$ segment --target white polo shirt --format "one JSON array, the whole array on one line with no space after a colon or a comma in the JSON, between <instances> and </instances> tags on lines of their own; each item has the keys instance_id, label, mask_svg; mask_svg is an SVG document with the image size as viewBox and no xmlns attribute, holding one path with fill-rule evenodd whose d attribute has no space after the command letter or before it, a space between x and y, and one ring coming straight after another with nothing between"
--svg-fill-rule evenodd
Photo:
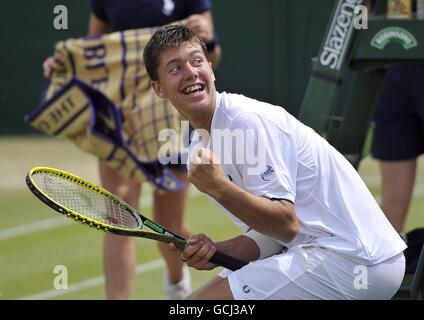
<instances>
[{"instance_id":1,"label":"white polo shirt","mask_svg":"<svg viewBox=\"0 0 424 320\"><path fill-rule=\"evenodd\" d=\"M225 93L217 93L216 109L213 116L211 127L211 134L208 146L219 158L223 169L228 178L239 187L253 194L270 198L285 199L293 202L300 227L299 235L289 243L279 242L289 248L300 245L315 246L329 248L354 259L360 263L370 265L386 260L402 252L407 247L389 222L357 172L347 160L325 140L282 108L240 95ZM200 146L199 137L196 132L190 145L190 154ZM224 208L234 222L246 231L249 227Z\"/></svg>"}]
</instances>

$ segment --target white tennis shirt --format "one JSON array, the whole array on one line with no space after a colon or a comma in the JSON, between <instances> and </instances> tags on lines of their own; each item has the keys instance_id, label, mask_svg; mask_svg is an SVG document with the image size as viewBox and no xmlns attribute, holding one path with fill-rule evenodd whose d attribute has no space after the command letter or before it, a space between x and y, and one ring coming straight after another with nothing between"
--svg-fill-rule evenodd
<instances>
[{"instance_id":1,"label":"white tennis shirt","mask_svg":"<svg viewBox=\"0 0 424 320\"><path fill-rule=\"evenodd\" d=\"M285 199L293 202L300 227L299 234L289 243L279 242L289 248L300 245L317 246L329 248L354 259L363 264L370 265L383 261L402 252L407 247L389 222L357 172L347 160L334 148L328 142L288 113L286 109L239 95L222 92L217 94L216 109L213 115L210 139L207 146L221 159L221 165L227 177L239 187L253 194L270 198ZM193 136L189 151L191 155L202 144L197 131ZM232 214L223 208L234 222L246 231L249 227Z\"/></svg>"}]
</instances>

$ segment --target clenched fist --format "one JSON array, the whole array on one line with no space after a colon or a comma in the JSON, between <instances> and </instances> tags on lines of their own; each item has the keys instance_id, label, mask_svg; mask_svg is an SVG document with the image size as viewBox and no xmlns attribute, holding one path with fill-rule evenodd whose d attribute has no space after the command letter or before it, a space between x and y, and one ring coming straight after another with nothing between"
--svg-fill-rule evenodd
<instances>
[{"instance_id":1,"label":"clenched fist","mask_svg":"<svg viewBox=\"0 0 424 320\"><path fill-rule=\"evenodd\" d=\"M188 172L188 177L189 181L193 183L199 191L206 193L212 196L214 192L223 187L227 181L223 170L220 164L218 157L210 150L206 148L200 148L196 154L192 157L189 171Z\"/></svg>"}]
</instances>

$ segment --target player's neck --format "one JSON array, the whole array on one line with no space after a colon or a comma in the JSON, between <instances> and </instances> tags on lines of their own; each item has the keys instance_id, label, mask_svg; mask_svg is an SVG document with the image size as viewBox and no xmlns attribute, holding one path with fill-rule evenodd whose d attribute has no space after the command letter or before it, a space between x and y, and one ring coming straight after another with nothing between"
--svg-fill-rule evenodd
<instances>
[{"instance_id":1,"label":"player's neck","mask_svg":"<svg viewBox=\"0 0 424 320\"><path fill-rule=\"evenodd\" d=\"M196 129L201 129L206 130L210 135L213 116L216 108L216 94L214 94L211 100L212 100L210 105L209 105L207 109L203 110L202 109L199 113L192 115L192 116L190 120L191 125Z\"/></svg>"}]
</instances>

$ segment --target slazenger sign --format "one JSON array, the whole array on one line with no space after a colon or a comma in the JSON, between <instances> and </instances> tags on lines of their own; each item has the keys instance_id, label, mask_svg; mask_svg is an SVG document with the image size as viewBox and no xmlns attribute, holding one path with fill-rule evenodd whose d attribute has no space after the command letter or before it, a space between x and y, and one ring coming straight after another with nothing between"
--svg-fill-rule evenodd
<instances>
[{"instance_id":1,"label":"slazenger sign","mask_svg":"<svg viewBox=\"0 0 424 320\"><path fill-rule=\"evenodd\" d=\"M353 23L355 15L355 7L362 4L363 0L340 0L335 13L323 50L320 55L320 62L323 66L328 67L333 70L340 70L341 65L346 54L349 41L353 28Z\"/></svg>"}]
</instances>

